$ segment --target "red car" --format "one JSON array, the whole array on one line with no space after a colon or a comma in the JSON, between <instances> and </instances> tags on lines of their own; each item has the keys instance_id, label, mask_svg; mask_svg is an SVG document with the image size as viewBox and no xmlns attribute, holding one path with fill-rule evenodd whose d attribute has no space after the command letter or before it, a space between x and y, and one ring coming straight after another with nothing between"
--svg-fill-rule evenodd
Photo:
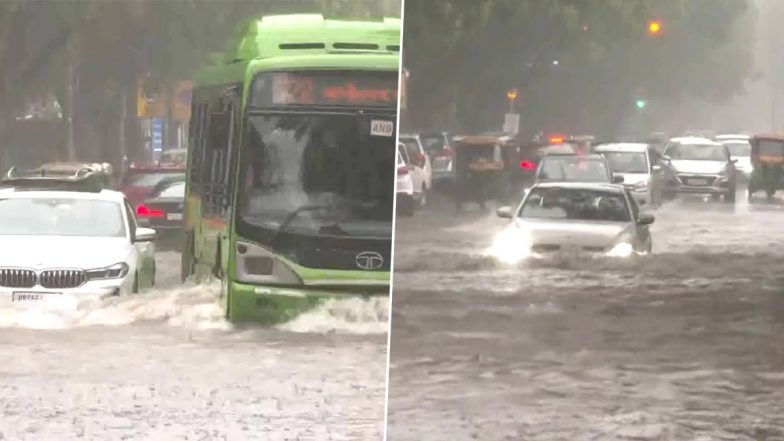
<instances>
[{"instance_id":1,"label":"red car","mask_svg":"<svg viewBox=\"0 0 784 441\"><path fill-rule=\"evenodd\" d=\"M184 166L180 164L163 164L145 165L141 166L132 164L126 173L123 179L120 190L124 193L130 203L135 207L149 197L156 185L166 178L176 178L180 177L184 178L186 174L186 170Z\"/></svg>"}]
</instances>

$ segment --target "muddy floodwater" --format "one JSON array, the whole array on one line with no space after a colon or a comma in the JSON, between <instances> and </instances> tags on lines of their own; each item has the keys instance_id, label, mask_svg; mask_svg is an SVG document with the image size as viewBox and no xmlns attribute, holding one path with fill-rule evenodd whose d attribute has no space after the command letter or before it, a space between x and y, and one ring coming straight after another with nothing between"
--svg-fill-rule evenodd
<instances>
[{"instance_id":1,"label":"muddy floodwater","mask_svg":"<svg viewBox=\"0 0 784 441\"><path fill-rule=\"evenodd\" d=\"M371 301L351 300L332 303L274 329L234 328L224 321L216 298L217 286L181 286L178 275L179 257L173 252L158 255L159 289L137 296L112 300L73 312L0 308L0 440L312 440L381 439L383 433L388 305L388 298Z\"/></svg>"},{"instance_id":2,"label":"muddy floodwater","mask_svg":"<svg viewBox=\"0 0 784 441\"><path fill-rule=\"evenodd\" d=\"M623 260L556 256L511 267L482 255L506 221L477 211L455 215L452 206L417 213L414 218L398 220L396 234L388 440L634 440L707 441L784 440L784 206L749 204L739 195L737 207L699 199L676 200L653 212L657 219L652 228L655 252L652 256Z\"/></svg>"}]
</instances>

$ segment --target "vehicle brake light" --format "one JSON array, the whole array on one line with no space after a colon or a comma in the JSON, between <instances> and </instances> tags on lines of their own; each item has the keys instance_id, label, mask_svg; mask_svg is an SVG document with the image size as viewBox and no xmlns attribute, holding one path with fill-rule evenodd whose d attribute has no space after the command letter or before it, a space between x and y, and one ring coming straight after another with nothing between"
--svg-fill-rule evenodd
<instances>
[{"instance_id":1,"label":"vehicle brake light","mask_svg":"<svg viewBox=\"0 0 784 441\"><path fill-rule=\"evenodd\" d=\"M137 215L141 217L157 218L164 217L165 212L161 210L151 209L140 203L137 208Z\"/></svg>"},{"instance_id":2,"label":"vehicle brake light","mask_svg":"<svg viewBox=\"0 0 784 441\"><path fill-rule=\"evenodd\" d=\"M520 162L520 168L526 170L535 170L537 167L537 165L530 161L524 160Z\"/></svg>"}]
</instances>

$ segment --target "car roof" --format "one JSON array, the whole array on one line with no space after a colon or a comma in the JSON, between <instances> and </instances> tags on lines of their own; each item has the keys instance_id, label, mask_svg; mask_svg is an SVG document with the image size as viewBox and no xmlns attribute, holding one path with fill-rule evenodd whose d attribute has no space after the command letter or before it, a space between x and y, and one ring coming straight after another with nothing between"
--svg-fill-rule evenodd
<instances>
[{"instance_id":1,"label":"car roof","mask_svg":"<svg viewBox=\"0 0 784 441\"><path fill-rule=\"evenodd\" d=\"M46 190L32 190L16 189L12 187L0 188L0 198L9 199L26 199L49 198L61 198L90 200L107 201L121 203L124 201L124 194L117 191L105 189L99 192L66 191Z\"/></svg>"},{"instance_id":2,"label":"car roof","mask_svg":"<svg viewBox=\"0 0 784 441\"><path fill-rule=\"evenodd\" d=\"M605 191L609 193L622 193L624 190L624 186L620 184L604 183L573 182L572 182L542 182L534 185L531 189L540 188L561 188L566 189L589 190Z\"/></svg>"},{"instance_id":3,"label":"car roof","mask_svg":"<svg viewBox=\"0 0 784 441\"><path fill-rule=\"evenodd\" d=\"M720 135L716 135L714 138L717 140L723 141L736 140L750 140L751 136L750 135L742 134L722 134Z\"/></svg>"},{"instance_id":4,"label":"car roof","mask_svg":"<svg viewBox=\"0 0 784 441\"><path fill-rule=\"evenodd\" d=\"M644 152L650 148L649 144L641 143L607 143L605 144L599 144L594 147L594 152L603 152L601 151L610 152Z\"/></svg>"},{"instance_id":5,"label":"car roof","mask_svg":"<svg viewBox=\"0 0 784 441\"><path fill-rule=\"evenodd\" d=\"M708 138L691 136L683 137L671 138L669 141L673 143L676 143L684 145L708 145L721 146L721 144Z\"/></svg>"},{"instance_id":6,"label":"car roof","mask_svg":"<svg viewBox=\"0 0 784 441\"><path fill-rule=\"evenodd\" d=\"M607 159L603 156L598 154L593 153L587 154L582 154L559 152L555 152L553 153L549 153L544 156L543 159L556 158L579 158L585 160L594 160L603 162Z\"/></svg>"}]
</instances>

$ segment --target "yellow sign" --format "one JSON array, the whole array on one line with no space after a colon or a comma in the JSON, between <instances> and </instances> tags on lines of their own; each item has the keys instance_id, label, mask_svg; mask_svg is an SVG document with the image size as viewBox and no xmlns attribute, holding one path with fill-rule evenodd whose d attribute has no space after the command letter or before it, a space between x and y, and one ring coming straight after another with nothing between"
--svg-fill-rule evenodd
<instances>
[{"instance_id":1,"label":"yellow sign","mask_svg":"<svg viewBox=\"0 0 784 441\"><path fill-rule=\"evenodd\" d=\"M144 85L144 80L139 80L137 88L137 117L145 119L158 118L166 118L170 110L172 119L182 122L187 121L190 117L190 112L192 88L192 83L188 81L181 81L175 84L171 90L166 90L163 86L152 96L145 96ZM169 108L166 107L168 102Z\"/></svg>"}]
</instances>

